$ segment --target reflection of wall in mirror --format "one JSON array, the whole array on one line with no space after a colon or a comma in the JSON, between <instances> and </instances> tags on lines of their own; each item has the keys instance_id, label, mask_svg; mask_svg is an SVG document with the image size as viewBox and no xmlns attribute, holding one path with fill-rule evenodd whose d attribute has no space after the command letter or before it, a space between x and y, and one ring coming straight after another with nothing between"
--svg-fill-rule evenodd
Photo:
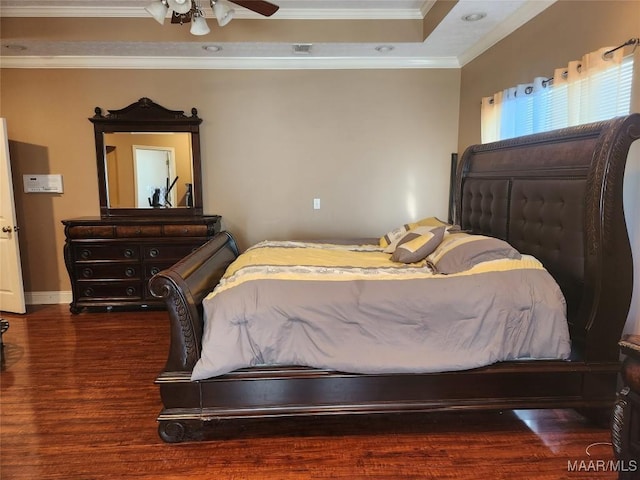
<instances>
[{"instance_id":1,"label":"reflection of wall in mirror","mask_svg":"<svg viewBox=\"0 0 640 480\"><path fill-rule=\"evenodd\" d=\"M104 144L115 147L115 161L109 160L108 151L106 165L107 171L109 202L109 208L135 208L135 198L133 145L160 146L170 146L175 148L176 157L176 174L179 178L175 185L177 202L177 207L186 207L187 188L186 183L192 183L192 166L191 139L189 133L106 133L104 137ZM115 169L111 164L112 162L116 164ZM116 186L111 185L115 180Z\"/></svg>"},{"instance_id":2,"label":"reflection of wall in mirror","mask_svg":"<svg viewBox=\"0 0 640 480\"><path fill-rule=\"evenodd\" d=\"M118 165L117 160L117 151L116 146L108 145L105 147L106 157L106 168L108 177L107 180L108 192L108 201L110 205L118 206L120 204L119 193Z\"/></svg>"}]
</instances>

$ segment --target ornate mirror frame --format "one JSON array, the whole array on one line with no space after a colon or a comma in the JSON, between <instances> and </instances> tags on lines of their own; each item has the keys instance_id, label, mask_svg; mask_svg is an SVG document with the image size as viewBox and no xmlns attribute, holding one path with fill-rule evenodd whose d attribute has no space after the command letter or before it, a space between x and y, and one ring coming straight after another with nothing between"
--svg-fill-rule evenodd
<instances>
[{"instance_id":1,"label":"ornate mirror frame","mask_svg":"<svg viewBox=\"0 0 640 480\"><path fill-rule=\"evenodd\" d=\"M168 216L201 216L203 212L201 160L199 129L202 119L198 118L196 108L191 108L191 116L186 116L183 111L169 110L155 103L148 98L144 97L124 108L117 110L109 110L105 116L100 107L95 107L95 115L89 119L94 126L101 218L120 216L129 217ZM192 206L188 207L166 208L110 208L108 196L108 182L106 162L106 149L104 133L190 133L191 141L192 169Z\"/></svg>"}]
</instances>

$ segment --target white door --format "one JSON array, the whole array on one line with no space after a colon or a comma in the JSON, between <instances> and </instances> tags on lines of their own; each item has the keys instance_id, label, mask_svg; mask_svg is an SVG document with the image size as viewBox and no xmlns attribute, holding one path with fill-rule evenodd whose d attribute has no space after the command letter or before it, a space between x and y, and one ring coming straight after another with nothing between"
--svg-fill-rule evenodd
<instances>
[{"instance_id":1,"label":"white door","mask_svg":"<svg viewBox=\"0 0 640 480\"><path fill-rule=\"evenodd\" d=\"M176 167L175 162L175 150L171 147L138 146L134 144L133 148L136 204L136 208L152 208L153 195L158 190L160 203L162 207L176 206L176 190L174 184Z\"/></svg>"},{"instance_id":2,"label":"white door","mask_svg":"<svg viewBox=\"0 0 640 480\"><path fill-rule=\"evenodd\" d=\"M2 118L0 122L0 311L19 313L26 313L23 285L18 238L18 228L16 219L12 180L6 123L6 119Z\"/></svg>"}]
</instances>

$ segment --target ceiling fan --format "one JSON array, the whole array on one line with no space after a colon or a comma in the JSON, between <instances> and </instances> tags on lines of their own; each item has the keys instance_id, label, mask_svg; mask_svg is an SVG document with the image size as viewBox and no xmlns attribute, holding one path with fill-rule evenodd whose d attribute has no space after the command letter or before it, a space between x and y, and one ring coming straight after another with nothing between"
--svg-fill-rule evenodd
<instances>
[{"instance_id":1,"label":"ceiling fan","mask_svg":"<svg viewBox=\"0 0 640 480\"><path fill-rule=\"evenodd\" d=\"M171 11L171 23L177 23L182 24L192 22L191 33L195 35L205 35L211 31L206 23L205 15L200 5L200 0L155 0L144 9L160 24L163 24L168 12ZM279 8L279 6L264 0L228 0L233 3L267 17L273 15ZM230 22L235 13L234 9L229 7L223 0L208 0L219 25L223 26Z\"/></svg>"}]
</instances>

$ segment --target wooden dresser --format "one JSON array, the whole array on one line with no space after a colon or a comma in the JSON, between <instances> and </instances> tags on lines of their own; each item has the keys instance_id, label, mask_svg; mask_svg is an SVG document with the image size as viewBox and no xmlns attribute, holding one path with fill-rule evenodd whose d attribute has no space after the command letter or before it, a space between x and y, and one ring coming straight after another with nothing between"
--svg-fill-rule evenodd
<instances>
[{"instance_id":1,"label":"wooden dresser","mask_svg":"<svg viewBox=\"0 0 640 480\"><path fill-rule=\"evenodd\" d=\"M70 277L73 297L70 307L71 313L78 313L85 307L106 307L109 311L114 307L163 307L164 303L154 298L149 292L148 281L154 274L171 265L207 241L220 230L220 216L210 216L134 218L130 217L116 218L85 217L64 220L66 240L64 250L65 263Z\"/></svg>"}]
</instances>

